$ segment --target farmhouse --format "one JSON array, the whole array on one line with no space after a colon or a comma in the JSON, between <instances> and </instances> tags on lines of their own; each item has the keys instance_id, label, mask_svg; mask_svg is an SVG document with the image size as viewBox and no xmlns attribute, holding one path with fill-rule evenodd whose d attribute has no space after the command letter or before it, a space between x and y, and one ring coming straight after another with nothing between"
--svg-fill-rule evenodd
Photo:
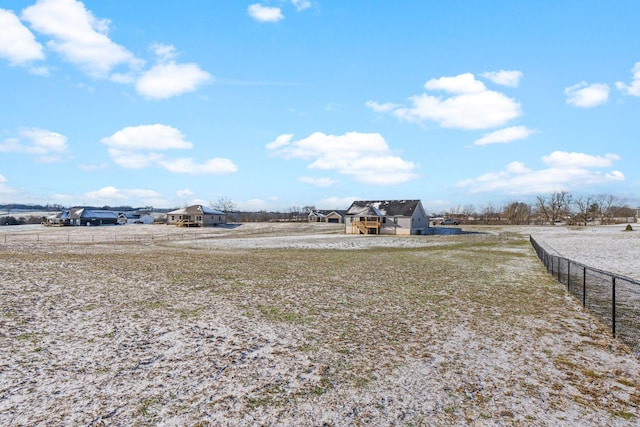
<instances>
[{"instance_id":1,"label":"farmhouse","mask_svg":"<svg viewBox=\"0 0 640 427\"><path fill-rule=\"evenodd\" d=\"M335 223L340 224L345 222L344 219L346 211L342 210L312 210L308 216L308 222L316 222Z\"/></svg>"},{"instance_id":2,"label":"farmhouse","mask_svg":"<svg viewBox=\"0 0 640 427\"><path fill-rule=\"evenodd\" d=\"M83 208L75 208L67 211L64 211L47 218L47 225L76 226L90 226L113 225L118 225L118 213L112 211Z\"/></svg>"},{"instance_id":3,"label":"farmhouse","mask_svg":"<svg viewBox=\"0 0 640 427\"><path fill-rule=\"evenodd\" d=\"M345 233L350 234L380 234L403 235L413 235L426 234L429 227L428 218L420 200L385 200L383 201L354 201L346 212L345 217Z\"/></svg>"},{"instance_id":4,"label":"farmhouse","mask_svg":"<svg viewBox=\"0 0 640 427\"><path fill-rule=\"evenodd\" d=\"M200 205L194 205L172 211L167 213L167 224L182 227L193 227L213 226L226 223L226 216L224 212L211 208Z\"/></svg>"}]
</instances>

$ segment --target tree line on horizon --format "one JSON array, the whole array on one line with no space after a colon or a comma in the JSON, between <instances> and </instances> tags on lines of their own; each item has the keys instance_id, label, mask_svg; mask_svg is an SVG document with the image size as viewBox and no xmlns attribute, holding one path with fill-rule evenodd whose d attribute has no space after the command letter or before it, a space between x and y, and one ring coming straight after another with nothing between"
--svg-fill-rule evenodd
<instances>
[{"instance_id":1,"label":"tree line on horizon","mask_svg":"<svg viewBox=\"0 0 640 427\"><path fill-rule=\"evenodd\" d=\"M521 225L565 223L569 225L586 225L590 223L609 224L636 217L636 210L628 205L625 200L608 193L575 196L566 191L558 191L548 194L536 196L535 200L528 202L512 201L499 205L490 202L478 208L471 204L461 205L439 214L438 216L454 218L460 223ZM277 221L300 222L307 221L309 214L317 208L311 205L292 206L283 211L242 211L237 209L234 201L228 198L222 197L217 200L209 203L210 207L225 212L228 216L229 222L264 222ZM38 224L42 221L42 217L20 215L21 212L29 211L57 212L71 209L58 204L0 204L0 209L7 211L6 216L0 216L0 225ZM127 212L138 211L168 212L175 209L159 209L148 206L136 208L129 206L81 206L88 209L106 210Z\"/></svg>"}]
</instances>

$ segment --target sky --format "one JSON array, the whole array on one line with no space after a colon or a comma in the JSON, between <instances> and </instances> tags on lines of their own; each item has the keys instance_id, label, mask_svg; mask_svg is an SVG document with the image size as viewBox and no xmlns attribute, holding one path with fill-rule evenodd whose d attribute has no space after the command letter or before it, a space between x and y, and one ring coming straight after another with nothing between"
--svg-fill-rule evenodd
<instances>
[{"instance_id":1,"label":"sky","mask_svg":"<svg viewBox=\"0 0 640 427\"><path fill-rule=\"evenodd\" d=\"M322 0L206 1L0 0L0 203L18 203L171 208L229 200L241 211L285 210L309 205L321 209L345 209L355 200L420 199L428 212L533 201L539 196L563 190L575 195L611 194L633 207L640 206L640 38L638 1L450 1Z\"/></svg>"}]
</instances>

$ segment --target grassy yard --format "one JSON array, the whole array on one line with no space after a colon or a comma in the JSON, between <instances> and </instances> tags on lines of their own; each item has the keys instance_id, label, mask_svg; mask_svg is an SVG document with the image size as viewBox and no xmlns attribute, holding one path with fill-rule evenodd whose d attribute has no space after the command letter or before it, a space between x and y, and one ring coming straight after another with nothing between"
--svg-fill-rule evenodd
<instances>
[{"instance_id":1,"label":"grassy yard","mask_svg":"<svg viewBox=\"0 0 640 427\"><path fill-rule=\"evenodd\" d=\"M0 250L0 416L1 425L90 424L287 425L634 425L640 415L640 363L548 275L523 235L495 232L452 236L406 237L427 242L421 247L400 247L385 243L386 237L360 237L384 242L364 249L302 249L235 246L233 236L225 237L225 246L207 247L205 238L179 245L170 242L85 245L9 245Z\"/></svg>"}]
</instances>

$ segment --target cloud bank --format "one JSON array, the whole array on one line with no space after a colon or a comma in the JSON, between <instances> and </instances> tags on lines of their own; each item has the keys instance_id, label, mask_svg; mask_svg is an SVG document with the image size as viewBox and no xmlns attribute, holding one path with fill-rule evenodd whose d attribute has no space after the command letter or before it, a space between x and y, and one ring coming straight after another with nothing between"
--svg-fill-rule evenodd
<instances>
[{"instance_id":1,"label":"cloud bank","mask_svg":"<svg viewBox=\"0 0 640 427\"><path fill-rule=\"evenodd\" d=\"M414 171L417 167L414 163L393 155L388 145L382 136L376 133L369 133L349 132L343 135L328 135L321 132L316 132L306 138L294 141L292 134L282 134L272 142L266 145L267 150L286 159L299 159L311 161L307 167L314 170L329 171L334 171L340 174L352 177L356 181L370 184L385 185L398 184L412 180L418 177Z\"/></svg>"},{"instance_id":2,"label":"cloud bank","mask_svg":"<svg viewBox=\"0 0 640 427\"><path fill-rule=\"evenodd\" d=\"M445 95L436 95L429 93L414 95L409 98L411 106L400 106L390 103L379 103L375 101L369 101L365 104L376 112L387 112L402 120L410 122L421 123L429 121L434 122L442 127L469 130L488 129L503 126L510 121L522 115L520 103L499 92L490 90L470 72L450 77L445 76L427 81L423 87L430 92L444 92ZM514 78L510 73L511 78L494 76L492 78L513 83Z\"/></svg>"},{"instance_id":3,"label":"cloud bank","mask_svg":"<svg viewBox=\"0 0 640 427\"><path fill-rule=\"evenodd\" d=\"M185 140L185 136L177 129L163 124L153 124L128 127L122 129L110 136L104 138L100 141L109 147L108 151L112 160L121 167L131 169L139 169L154 166L160 167L174 173L198 175L206 174L217 175L232 173L237 171L237 167L231 160L222 158L213 158L200 163L190 157L174 158L167 158L161 151L176 149L191 149L194 144Z\"/></svg>"},{"instance_id":4,"label":"cloud bank","mask_svg":"<svg viewBox=\"0 0 640 427\"><path fill-rule=\"evenodd\" d=\"M530 169L523 162L512 162L507 165L504 170L485 174L473 179L462 180L455 185L459 188L467 189L472 193L479 193L499 191L508 194L533 194L548 193L560 190L566 191L577 190L586 185L596 185L625 180L623 173L617 170L603 172L597 169L612 167L614 161L619 160L619 156L614 154L606 154L602 156L573 152L555 151L541 159L547 168L539 170Z\"/></svg>"}]
</instances>

